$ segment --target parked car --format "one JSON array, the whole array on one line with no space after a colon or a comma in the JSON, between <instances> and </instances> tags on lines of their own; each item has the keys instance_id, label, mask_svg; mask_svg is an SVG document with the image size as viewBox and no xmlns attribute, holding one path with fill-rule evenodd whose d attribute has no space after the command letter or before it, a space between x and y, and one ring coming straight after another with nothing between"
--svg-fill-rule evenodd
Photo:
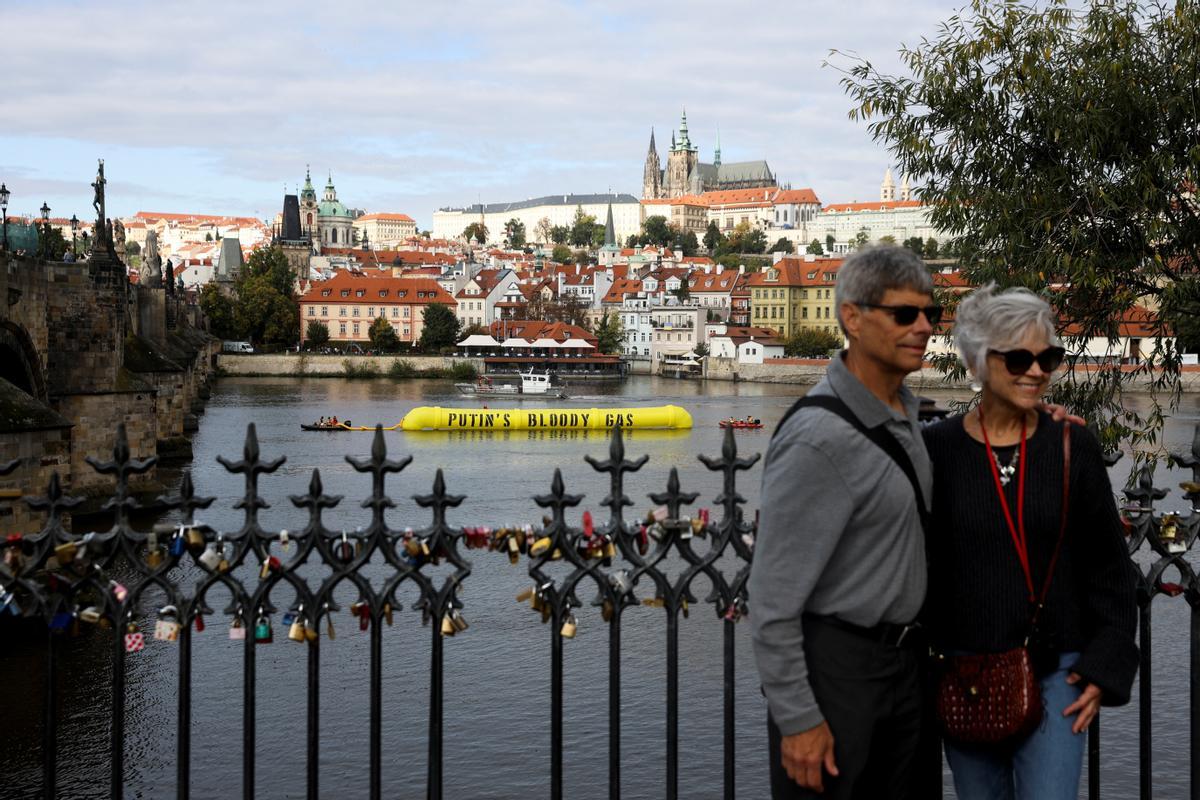
<instances>
[{"instance_id":1,"label":"parked car","mask_svg":"<svg viewBox=\"0 0 1200 800\"><path fill-rule=\"evenodd\" d=\"M223 351L227 353L234 353L253 354L255 351L250 342L242 341L223 341Z\"/></svg>"}]
</instances>

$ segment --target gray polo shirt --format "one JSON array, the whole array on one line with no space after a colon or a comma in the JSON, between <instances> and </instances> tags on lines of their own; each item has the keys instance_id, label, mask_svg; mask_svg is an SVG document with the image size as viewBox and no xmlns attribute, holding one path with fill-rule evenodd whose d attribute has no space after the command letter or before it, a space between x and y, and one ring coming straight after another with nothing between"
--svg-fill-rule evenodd
<instances>
[{"instance_id":1,"label":"gray polo shirt","mask_svg":"<svg viewBox=\"0 0 1200 800\"><path fill-rule=\"evenodd\" d=\"M784 736L814 728L824 719L809 684L803 646L802 613L830 615L860 626L911 622L919 612L925 596L927 578L923 534L913 486L893 460L840 417L822 408L809 408L792 415L769 445L764 468L759 525L749 584L750 622L757 666L772 716ZM907 451L923 488L927 508L931 503L932 469L918 423L918 400L905 388L900 389L905 415L894 410L871 393L837 357L811 393L838 396L868 429L883 424Z\"/></svg>"}]
</instances>

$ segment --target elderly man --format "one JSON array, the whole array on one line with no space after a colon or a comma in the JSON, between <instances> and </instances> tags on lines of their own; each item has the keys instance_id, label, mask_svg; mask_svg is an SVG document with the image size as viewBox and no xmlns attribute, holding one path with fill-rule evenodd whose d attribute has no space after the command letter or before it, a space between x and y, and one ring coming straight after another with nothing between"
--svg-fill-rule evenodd
<instances>
[{"instance_id":1,"label":"elderly man","mask_svg":"<svg viewBox=\"0 0 1200 800\"><path fill-rule=\"evenodd\" d=\"M910 798L922 714L919 680L919 639L913 626L926 594L923 518L931 496L932 470L918 423L918 399L903 386L905 376L921 367L927 343L942 312L933 302L930 273L918 257L902 247L878 247L856 252L841 265L836 286L837 317L850 345L829 367L827 374L782 420L768 450L764 470L759 531L749 586L753 643L762 686L767 699L772 794L774 798Z\"/></svg>"}]
</instances>

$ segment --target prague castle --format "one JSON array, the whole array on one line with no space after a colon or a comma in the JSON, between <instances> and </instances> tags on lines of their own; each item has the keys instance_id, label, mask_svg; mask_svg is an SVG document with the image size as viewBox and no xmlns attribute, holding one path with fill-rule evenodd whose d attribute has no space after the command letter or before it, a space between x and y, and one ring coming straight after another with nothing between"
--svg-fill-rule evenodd
<instances>
[{"instance_id":1,"label":"prague castle","mask_svg":"<svg viewBox=\"0 0 1200 800\"><path fill-rule=\"evenodd\" d=\"M722 164L720 142L718 134L713 163L700 163L698 150L689 139L686 115L684 111L678 132L673 131L665 171L661 166L653 131L651 133L649 148L644 165L643 199L660 199L702 194L708 191L776 187L777 182L766 161L762 160Z\"/></svg>"}]
</instances>

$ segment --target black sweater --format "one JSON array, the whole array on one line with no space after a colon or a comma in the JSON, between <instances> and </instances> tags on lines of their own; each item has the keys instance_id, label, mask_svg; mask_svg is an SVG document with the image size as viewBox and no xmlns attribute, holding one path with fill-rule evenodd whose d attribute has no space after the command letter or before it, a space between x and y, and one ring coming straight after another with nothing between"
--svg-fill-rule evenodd
<instances>
[{"instance_id":1,"label":"black sweater","mask_svg":"<svg viewBox=\"0 0 1200 800\"><path fill-rule=\"evenodd\" d=\"M925 440L934 467L934 495L928 545L930 566L927 617L935 641L945 648L974 653L1001 652L1021 645L1028 628L1030 605L1024 574L1002 510L988 462L987 447L966 433L961 416L925 428ZM1075 671L1102 689L1106 706L1127 703L1138 664L1135 632L1137 617L1135 572L1128 553L1099 443L1087 429L1071 425L1071 468L1068 521L1065 539L1038 626L1053 635L1061 652L1081 652ZM1040 592L1058 534L1061 510L1063 450L1061 425L1043 413L1026 445L1025 525L1035 594ZM1017 524L1018 473L1005 488L1013 520ZM1016 446L996 449L1002 463L1009 463Z\"/></svg>"}]
</instances>

